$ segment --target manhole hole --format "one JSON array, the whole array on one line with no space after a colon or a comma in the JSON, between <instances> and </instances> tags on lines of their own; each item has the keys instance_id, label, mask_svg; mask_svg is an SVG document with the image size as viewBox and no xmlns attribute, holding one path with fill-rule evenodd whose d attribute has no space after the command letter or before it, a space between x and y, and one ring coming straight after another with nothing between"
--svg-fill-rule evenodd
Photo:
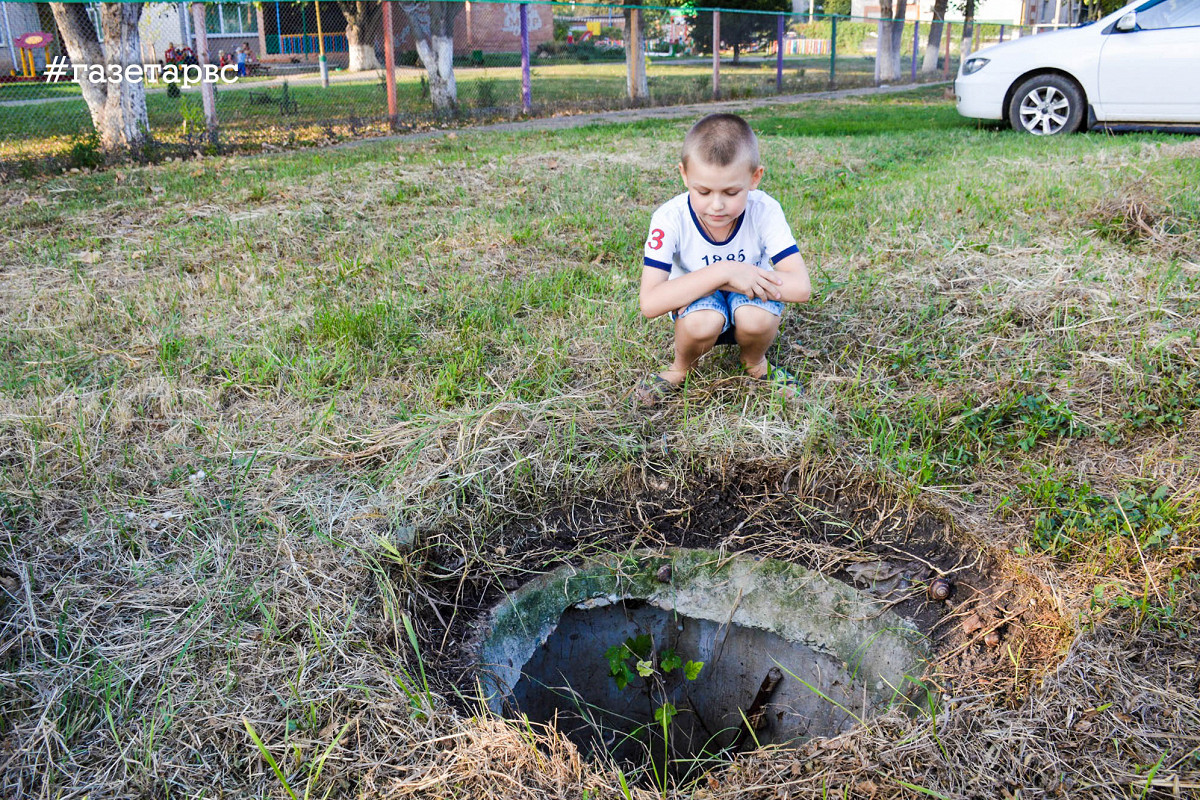
<instances>
[{"instance_id":1,"label":"manhole hole","mask_svg":"<svg viewBox=\"0 0 1200 800\"><path fill-rule=\"evenodd\" d=\"M565 567L524 585L494 609L475 652L487 698L493 712L553 724L589 755L677 772L755 745L797 743L811 737L834 735L892 706L923 707L927 701L920 680L927 657L924 636L877 598L795 564L702 550L676 549L582 567Z\"/></svg>"}]
</instances>

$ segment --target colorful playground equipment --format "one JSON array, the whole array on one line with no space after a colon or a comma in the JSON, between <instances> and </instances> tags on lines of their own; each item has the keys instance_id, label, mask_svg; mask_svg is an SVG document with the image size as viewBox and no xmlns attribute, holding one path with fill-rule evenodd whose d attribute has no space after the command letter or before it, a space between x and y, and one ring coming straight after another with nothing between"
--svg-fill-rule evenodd
<instances>
[{"instance_id":1,"label":"colorful playground equipment","mask_svg":"<svg viewBox=\"0 0 1200 800\"><path fill-rule=\"evenodd\" d=\"M19 48L21 77L28 78L37 78L37 68L34 53L37 49L44 49L54 41L54 35L44 32L30 32L14 38L14 44Z\"/></svg>"}]
</instances>

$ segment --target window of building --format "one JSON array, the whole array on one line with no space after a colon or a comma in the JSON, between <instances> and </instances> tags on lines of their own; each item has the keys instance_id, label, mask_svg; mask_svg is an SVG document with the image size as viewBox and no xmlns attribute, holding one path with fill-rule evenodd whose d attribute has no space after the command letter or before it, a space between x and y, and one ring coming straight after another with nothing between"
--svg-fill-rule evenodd
<instances>
[{"instance_id":1,"label":"window of building","mask_svg":"<svg viewBox=\"0 0 1200 800\"><path fill-rule=\"evenodd\" d=\"M257 33L257 16L251 4L232 3L206 4L206 29L209 34L234 34Z\"/></svg>"}]
</instances>

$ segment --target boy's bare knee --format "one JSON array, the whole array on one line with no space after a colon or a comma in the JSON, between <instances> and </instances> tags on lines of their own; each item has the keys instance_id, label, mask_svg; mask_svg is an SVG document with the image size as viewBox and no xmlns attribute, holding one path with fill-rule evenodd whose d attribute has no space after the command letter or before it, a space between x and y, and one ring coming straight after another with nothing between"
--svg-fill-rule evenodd
<instances>
[{"instance_id":1,"label":"boy's bare knee","mask_svg":"<svg viewBox=\"0 0 1200 800\"><path fill-rule=\"evenodd\" d=\"M735 313L735 327L739 335L757 338L774 334L778 330L781 318L763 309L750 306L744 306L737 309Z\"/></svg>"},{"instance_id":2,"label":"boy's bare knee","mask_svg":"<svg viewBox=\"0 0 1200 800\"><path fill-rule=\"evenodd\" d=\"M721 312L703 309L691 313L677 320L677 331L692 339L699 341L714 340L719 336L725 325L725 320Z\"/></svg>"}]
</instances>

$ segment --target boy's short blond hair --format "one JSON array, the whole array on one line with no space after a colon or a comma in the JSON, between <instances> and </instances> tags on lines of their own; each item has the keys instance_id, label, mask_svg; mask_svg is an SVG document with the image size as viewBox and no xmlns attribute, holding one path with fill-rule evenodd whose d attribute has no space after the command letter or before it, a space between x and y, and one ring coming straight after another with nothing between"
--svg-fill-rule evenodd
<instances>
[{"instance_id":1,"label":"boy's short blond hair","mask_svg":"<svg viewBox=\"0 0 1200 800\"><path fill-rule=\"evenodd\" d=\"M715 113L706 116L693 125L685 137L681 157L682 166L686 169L690 158L695 157L708 164L724 168L738 161L745 161L752 171L761 166L757 138L747 122L738 115L726 113Z\"/></svg>"}]
</instances>

